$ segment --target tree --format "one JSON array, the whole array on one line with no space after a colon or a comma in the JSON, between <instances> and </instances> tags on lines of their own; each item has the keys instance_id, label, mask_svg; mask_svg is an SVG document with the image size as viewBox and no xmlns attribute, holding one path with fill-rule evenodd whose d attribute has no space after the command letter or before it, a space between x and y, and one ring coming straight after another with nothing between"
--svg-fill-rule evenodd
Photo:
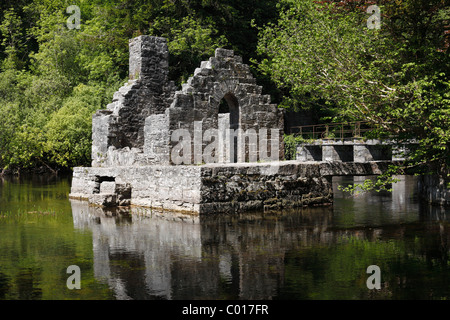
<instances>
[{"instance_id":1,"label":"tree","mask_svg":"<svg viewBox=\"0 0 450 320\"><path fill-rule=\"evenodd\" d=\"M128 78L128 39L144 34L167 37L170 52L170 76L179 85L191 75L200 62L213 54L216 47L231 47L247 61L254 56L257 42L257 30L252 27L252 19L261 25L277 17L275 8L276 0L225 1L209 0L2 0L0 7L0 169L15 169L45 165L54 168L69 168L76 165L84 165L90 162L88 148L90 141L90 115L97 109L104 107L111 101L112 95ZM70 4L79 6L81 14L81 28L71 30L66 26L69 15L66 10Z\"/></svg>"},{"instance_id":2,"label":"tree","mask_svg":"<svg viewBox=\"0 0 450 320\"><path fill-rule=\"evenodd\" d=\"M16 13L14 9L9 9L4 13L3 17L3 21L0 25L0 33L2 37L1 45L4 49L5 60L3 61L3 65L0 69L19 68L23 67L23 63L20 58L20 49L24 43L22 37L22 22L20 18Z\"/></svg>"},{"instance_id":3,"label":"tree","mask_svg":"<svg viewBox=\"0 0 450 320\"><path fill-rule=\"evenodd\" d=\"M73 94L65 101L63 105L57 112L53 113L49 121L45 124L44 129L46 138L44 147L49 159L61 167L71 167L79 165L90 165L91 149L92 121L92 115L97 110L101 108L103 102L101 97L104 95L104 90L99 86L93 86L79 85L74 90Z\"/></svg>"},{"instance_id":4,"label":"tree","mask_svg":"<svg viewBox=\"0 0 450 320\"><path fill-rule=\"evenodd\" d=\"M412 156L409 166L425 163L434 165L436 170L446 170L450 164L448 149L450 142L450 83L448 78L450 63L448 53L438 50L443 42L444 34L441 27L449 16L448 6L439 5L440 1L433 1L436 6L425 12L413 13L428 7L423 0L412 0L396 1L409 13L383 17L383 27L378 30L367 29L366 23L368 16L364 10L345 10L337 8L334 3L320 3L313 1L288 0L283 2L286 7L281 13L277 24L271 24L261 29L258 50L265 58L260 65L260 69L274 80L279 86L288 90L292 99L307 97L313 101L324 100L328 106L338 106L339 112L334 118L340 120L365 120L371 122L377 129L375 133L377 137L394 137L400 141L414 138L419 140L419 146ZM393 10L392 6L381 7L382 13L385 8ZM428 26L423 31L419 26Z\"/></svg>"}]
</instances>

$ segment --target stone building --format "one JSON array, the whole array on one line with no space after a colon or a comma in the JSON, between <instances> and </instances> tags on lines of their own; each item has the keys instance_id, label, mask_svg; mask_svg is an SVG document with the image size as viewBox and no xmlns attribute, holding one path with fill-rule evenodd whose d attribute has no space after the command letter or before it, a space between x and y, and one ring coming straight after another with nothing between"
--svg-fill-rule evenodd
<instances>
[{"instance_id":1,"label":"stone building","mask_svg":"<svg viewBox=\"0 0 450 320\"><path fill-rule=\"evenodd\" d=\"M169 79L168 48L165 38L141 36L130 41L130 80L114 94L113 101L105 110L99 110L93 117L92 167L82 167L74 168L70 198L87 201L90 205L108 207L131 205L193 214L229 213L258 210L271 210L308 205L324 205L332 202L332 176L354 174L358 175L377 174L385 170L386 163L367 163L280 161L284 159L283 134L283 112L270 102L270 96L262 94L262 88L258 86L247 65L232 50L216 49L215 56L201 63L179 92Z\"/></svg>"},{"instance_id":2,"label":"stone building","mask_svg":"<svg viewBox=\"0 0 450 320\"><path fill-rule=\"evenodd\" d=\"M93 126L92 167L105 167L188 164L197 164L215 162L254 162L264 160L280 160L284 158L283 139L283 112L270 102L270 95L262 95L262 87L258 86L247 65L232 50L216 49L215 56L203 62L178 92L173 82L169 80L169 54L166 39L152 36L141 36L130 40L129 81L114 94L113 102L107 106L107 110L100 110L93 116ZM212 158L205 159L206 150L212 153ZM189 144L186 140L186 135L192 139Z\"/></svg>"}]
</instances>

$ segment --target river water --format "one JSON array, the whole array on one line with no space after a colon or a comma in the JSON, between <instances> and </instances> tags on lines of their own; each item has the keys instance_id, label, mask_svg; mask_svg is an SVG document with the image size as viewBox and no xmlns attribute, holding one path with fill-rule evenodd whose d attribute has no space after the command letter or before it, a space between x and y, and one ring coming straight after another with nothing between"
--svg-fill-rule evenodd
<instances>
[{"instance_id":1,"label":"river water","mask_svg":"<svg viewBox=\"0 0 450 320\"><path fill-rule=\"evenodd\" d=\"M421 204L417 197L415 177L402 176L400 182L394 184L392 193L371 193L352 197L339 191L337 186L361 181L362 177L340 177L334 179L334 205L329 207L315 207L275 213L255 213L226 216L198 217L162 214L158 212L136 208L131 211L106 211L88 206L82 202L69 200L70 177L36 176L0 179L0 299L95 299L99 300L130 299L298 299L450 299L450 211ZM381 289L369 289L367 268L374 265L379 267ZM80 289L69 289L67 283L72 274L67 272L67 267L77 265L80 271Z\"/></svg>"}]
</instances>

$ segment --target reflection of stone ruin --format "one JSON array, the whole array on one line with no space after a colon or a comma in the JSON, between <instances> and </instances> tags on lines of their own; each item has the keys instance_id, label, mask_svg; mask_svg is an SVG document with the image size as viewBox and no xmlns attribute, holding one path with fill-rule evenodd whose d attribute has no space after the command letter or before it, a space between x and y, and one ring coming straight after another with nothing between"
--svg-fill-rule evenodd
<instances>
[{"instance_id":1,"label":"reflection of stone ruin","mask_svg":"<svg viewBox=\"0 0 450 320\"><path fill-rule=\"evenodd\" d=\"M236 299L270 299L276 296L279 287L284 281L285 258L289 252L303 250L321 242L332 243L345 231L331 232L326 228L333 218L331 209L312 214L305 210L300 214L293 214L273 219L262 220L258 215L233 216L223 215L219 217L209 216L201 221L198 217L186 216L177 214L160 216L154 211L150 214L145 214L149 209L131 208L132 215L106 215L108 209L89 207L85 202L71 201L75 229L92 231L94 251L93 261L94 275L97 280L106 283L113 291L117 299L172 299L223 298L224 292ZM119 263L126 258L127 263Z\"/></svg>"},{"instance_id":2,"label":"reflection of stone ruin","mask_svg":"<svg viewBox=\"0 0 450 320\"><path fill-rule=\"evenodd\" d=\"M92 168L75 168L70 197L85 200L96 206L124 206L133 205L198 214L273 209L301 206L309 204L324 204L332 202L331 176L349 174L364 175L381 173L384 167L377 164L352 164L314 163L294 161L276 161L284 159L283 134L283 113L275 105L270 103L270 96L262 94L262 88L257 85L247 65L230 50L216 49L215 56L203 62L179 92L168 78L168 51L165 38L141 36L130 41L130 81L114 94L113 102L104 110L99 110L93 118Z\"/></svg>"},{"instance_id":3,"label":"reflection of stone ruin","mask_svg":"<svg viewBox=\"0 0 450 320\"><path fill-rule=\"evenodd\" d=\"M174 83L169 81L168 49L165 38L141 36L130 41L130 81L115 94L113 102L104 110L98 111L93 120L93 145L92 149L93 167L128 166L162 164L173 164L171 155L173 149L180 141L174 141L174 132L185 128L196 141L192 140L191 153L192 163L202 164L203 160L201 156L208 144L203 138L206 130L214 128L223 135L229 133L229 129L241 129L244 134L252 128L257 134L260 129L272 129L267 132L278 132L278 135L264 139L273 139L275 143L266 143L269 147L273 144L279 149L276 160L283 158L283 149L277 146L282 145L283 115L276 105L270 103L270 96L261 94L262 87L258 86L247 65L243 64L241 57L235 56L232 50L217 49L215 56L203 62L180 91L176 91ZM221 162L245 162L244 158L238 159L237 155L246 154L236 150L235 157L222 157ZM226 146L219 146L216 136L216 151L221 154ZM237 148L239 144L230 138L224 140ZM251 150L247 147L247 160Z\"/></svg>"},{"instance_id":4,"label":"reflection of stone ruin","mask_svg":"<svg viewBox=\"0 0 450 320\"><path fill-rule=\"evenodd\" d=\"M427 248L446 254L450 240L450 232L435 232L437 228L450 228L450 224L436 224L446 220L445 211L435 207L420 208L420 204L407 198L404 194L415 194L414 177L403 177L400 183L394 184L392 194L362 195L353 199L349 208L353 215L349 221L347 212L337 212L331 207L322 208L312 207L272 214L248 213L232 215L198 216L164 213L144 208L101 208L89 206L86 202L71 200L74 228L92 232L93 250L93 272L96 280L108 284L117 299L222 299L280 299L280 292L289 291L290 281L300 281L299 287L306 292L316 292L308 283L317 283L317 270L334 270L336 260L329 260L330 251L337 252L338 246L358 241L383 242L389 245L394 239L404 241L405 237L413 237L419 224L429 231L426 236ZM345 179L335 179L333 184L337 197L344 201L344 195L336 188ZM365 279L359 284L365 288L366 265L359 274ZM424 257L422 252L415 247L411 247L419 259ZM319 269L312 269L310 264L320 262ZM317 260L317 249L325 258ZM294 264L301 272L291 272ZM390 214L386 214L386 205L392 206L389 210ZM358 182L361 177L355 177L352 182Z\"/></svg>"}]
</instances>

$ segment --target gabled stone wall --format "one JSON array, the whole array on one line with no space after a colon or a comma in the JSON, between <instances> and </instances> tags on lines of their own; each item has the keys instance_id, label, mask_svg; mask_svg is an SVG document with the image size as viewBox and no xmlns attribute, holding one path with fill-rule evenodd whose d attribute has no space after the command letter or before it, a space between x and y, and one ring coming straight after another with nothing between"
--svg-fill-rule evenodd
<instances>
[{"instance_id":1,"label":"gabled stone wall","mask_svg":"<svg viewBox=\"0 0 450 320\"><path fill-rule=\"evenodd\" d=\"M196 131L204 132L208 129L214 128L221 132L225 129L241 129L243 133L254 130L259 139L263 138L259 134L261 129L267 129L269 133L273 130L277 130L277 136L269 137L266 145L270 148L271 142L278 147L278 155L271 157L276 160L284 159L283 136L283 112L270 102L270 95L262 95L262 87L257 85L255 79L252 75L248 66L242 63L242 58L235 55L232 50L216 49L215 56L201 63L201 67L196 69L195 73L183 86L182 90L175 93L172 105L166 111L163 119L155 114L147 119L146 128L149 133L146 137L146 144L153 144L152 137L152 127L159 128L162 120L168 124L169 137L177 129L187 129L193 138ZM229 124L219 128L219 106L223 98L230 108ZM159 149L163 153L159 155L161 159L166 159L165 163L172 163L167 157L171 150L178 142L172 142L164 149ZM246 150L238 151L239 156L238 162L248 162L248 145ZM194 140L192 140L192 163L196 163ZM203 141L202 148L196 152L202 152L208 143ZM153 149L153 154L158 154L157 150ZM196 123L199 129L194 128ZM244 151L247 156L244 160Z\"/></svg>"}]
</instances>

